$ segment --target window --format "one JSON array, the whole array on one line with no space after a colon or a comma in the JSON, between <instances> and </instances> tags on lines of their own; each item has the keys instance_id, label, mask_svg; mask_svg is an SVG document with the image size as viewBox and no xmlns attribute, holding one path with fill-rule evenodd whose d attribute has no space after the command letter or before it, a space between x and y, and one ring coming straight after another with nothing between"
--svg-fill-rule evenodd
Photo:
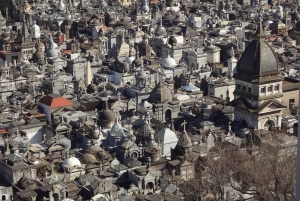
<instances>
[{"instance_id":1,"label":"window","mask_svg":"<svg viewBox=\"0 0 300 201\"><path fill-rule=\"evenodd\" d=\"M295 103L295 99L289 99L289 104Z\"/></svg>"},{"instance_id":2,"label":"window","mask_svg":"<svg viewBox=\"0 0 300 201\"><path fill-rule=\"evenodd\" d=\"M248 92L251 93L252 89L250 88L248 88Z\"/></svg>"},{"instance_id":3,"label":"window","mask_svg":"<svg viewBox=\"0 0 300 201\"><path fill-rule=\"evenodd\" d=\"M280 90L279 89L279 85L276 85L275 88L276 91Z\"/></svg>"},{"instance_id":4,"label":"window","mask_svg":"<svg viewBox=\"0 0 300 201\"><path fill-rule=\"evenodd\" d=\"M246 91L246 86L243 86L243 90Z\"/></svg>"},{"instance_id":5,"label":"window","mask_svg":"<svg viewBox=\"0 0 300 201\"><path fill-rule=\"evenodd\" d=\"M270 92L272 91L272 87L270 86L268 86L267 91Z\"/></svg>"},{"instance_id":6,"label":"window","mask_svg":"<svg viewBox=\"0 0 300 201\"><path fill-rule=\"evenodd\" d=\"M265 88L261 88L261 93L265 93Z\"/></svg>"},{"instance_id":7,"label":"window","mask_svg":"<svg viewBox=\"0 0 300 201\"><path fill-rule=\"evenodd\" d=\"M238 83L238 89L242 88L241 87L240 83L239 85Z\"/></svg>"}]
</instances>

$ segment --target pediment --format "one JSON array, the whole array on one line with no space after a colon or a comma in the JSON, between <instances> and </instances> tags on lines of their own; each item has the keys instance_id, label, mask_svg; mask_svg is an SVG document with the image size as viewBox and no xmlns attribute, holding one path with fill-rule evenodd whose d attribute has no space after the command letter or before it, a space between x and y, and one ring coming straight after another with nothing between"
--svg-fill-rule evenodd
<instances>
[{"instance_id":1,"label":"pediment","mask_svg":"<svg viewBox=\"0 0 300 201\"><path fill-rule=\"evenodd\" d=\"M285 108L285 106L279 103L273 102L273 101L271 102L265 106L260 109L259 114L270 112L279 111Z\"/></svg>"}]
</instances>

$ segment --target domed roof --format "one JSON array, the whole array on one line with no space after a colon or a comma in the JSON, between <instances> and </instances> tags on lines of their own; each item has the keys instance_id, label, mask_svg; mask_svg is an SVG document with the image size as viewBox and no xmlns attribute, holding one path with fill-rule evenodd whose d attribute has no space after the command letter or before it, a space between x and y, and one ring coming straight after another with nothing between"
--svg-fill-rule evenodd
<instances>
[{"instance_id":1,"label":"domed roof","mask_svg":"<svg viewBox=\"0 0 300 201\"><path fill-rule=\"evenodd\" d=\"M109 109L108 108L108 104L106 101L105 109L99 113L99 121L101 126L104 127L108 127L114 120L114 116L115 116L113 111Z\"/></svg>"},{"instance_id":2,"label":"domed roof","mask_svg":"<svg viewBox=\"0 0 300 201\"><path fill-rule=\"evenodd\" d=\"M101 131L99 130L97 125L96 124L93 126L93 130L92 130L89 135L89 139L99 139L99 136Z\"/></svg>"},{"instance_id":3,"label":"domed roof","mask_svg":"<svg viewBox=\"0 0 300 201\"><path fill-rule=\"evenodd\" d=\"M67 158L63 161L62 166L66 168L69 168L80 167L81 165L80 161L75 157L71 157Z\"/></svg>"},{"instance_id":4,"label":"domed roof","mask_svg":"<svg viewBox=\"0 0 300 201\"><path fill-rule=\"evenodd\" d=\"M280 42L278 43L283 42L282 37L278 36L279 37L275 37L277 38L273 41L276 42Z\"/></svg>"},{"instance_id":5,"label":"domed roof","mask_svg":"<svg viewBox=\"0 0 300 201\"><path fill-rule=\"evenodd\" d=\"M168 41L168 45L169 44L172 46L176 46L177 42L177 40L175 36L174 35L170 36L170 37Z\"/></svg>"},{"instance_id":6,"label":"domed roof","mask_svg":"<svg viewBox=\"0 0 300 201\"><path fill-rule=\"evenodd\" d=\"M265 78L262 77L268 77L273 76L278 77L275 79L279 79L280 75L279 67L278 62L277 56L275 54L272 49L264 39L265 36L262 27L260 22L255 35L255 39L247 46L238 63L237 68L237 72L233 77L244 80L248 82L262 82Z\"/></svg>"},{"instance_id":7,"label":"domed roof","mask_svg":"<svg viewBox=\"0 0 300 201\"><path fill-rule=\"evenodd\" d=\"M160 25L156 28L155 32L155 36L163 36L167 34L165 33L167 33L165 28L163 27L162 22L162 18L160 21Z\"/></svg>"},{"instance_id":8,"label":"domed roof","mask_svg":"<svg viewBox=\"0 0 300 201\"><path fill-rule=\"evenodd\" d=\"M65 11L66 7L64 3L63 4L62 0L60 0L57 6L57 9L61 11Z\"/></svg>"},{"instance_id":9,"label":"domed roof","mask_svg":"<svg viewBox=\"0 0 300 201\"><path fill-rule=\"evenodd\" d=\"M31 8L30 4L26 1L24 5L24 10L27 11L31 10Z\"/></svg>"},{"instance_id":10,"label":"domed roof","mask_svg":"<svg viewBox=\"0 0 300 201\"><path fill-rule=\"evenodd\" d=\"M291 42L292 40L289 36L285 36L282 40L285 42Z\"/></svg>"},{"instance_id":11,"label":"domed roof","mask_svg":"<svg viewBox=\"0 0 300 201\"><path fill-rule=\"evenodd\" d=\"M139 78L146 79L147 73L143 70L142 70L138 71L138 73L136 74L136 78Z\"/></svg>"},{"instance_id":12,"label":"domed roof","mask_svg":"<svg viewBox=\"0 0 300 201\"><path fill-rule=\"evenodd\" d=\"M161 61L160 64L161 65L164 67L173 67L177 66L177 64L175 60L176 59L174 59L169 55Z\"/></svg>"},{"instance_id":13,"label":"domed roof","mask_svg":"<svg viewBox=\"0 0 300 201\"><path fill-rule=\"evenodd\" d=\"M119 138L120 137L126 136L125 135L123 129L123 128L119 122L117 121L112 127L110 133L111 136Z\"/></svg>"},{"instance_id":14,"label":"domed roof","mask_svg":"<svg viewBox=\"0 0 300 201\"><path fill-rule=\"evenodd\" d=\"M140 66L141 66L141 60L137 55L136 57L132 63L132 67L133 66L136 68Z\"/></svg>"},{"instance_id":15,"label":"domed roof","mask_svg":"<svg viewBox=\"0 0 300 201\"><path fill-rule=\"evenodd\" d=\"M140 128L140 130L139 135L140 135L145 138L151 137L150 136L150 134L154 132L151 126L149 121L150 121L149 119L145 119L144 122Z\"/></svg>"},{"instance_id":16,"label":"domed roof","mask_svg":"<svg viewBox=\"0 0 300 201\"><path fill-rule=\"evenodd\" d=\"M105 0L100 0L100 3L99 4L101 8L103 8L107 6L107 4Z\"/></svg>"},{"instance_id":17,"label":"domed roof","mask_svg":"<svg viewBox=\"0 0 300 201\"><path fill-rule=\"evenodd\" d=\"M190 138L186 131L184 130L182 134L180 136L177 143L178 146L183 148L187 148L192 146L192 143Z\"/></svg>"},{"instance_id":18,"label":"domed roof","mask_svg":"<svg viewBox=\"0 0 300 201\"><path fill-rule=\"evenodd\" d=\"M100 146L92 145L93 146L89 146L85 151L86 153L91 154L96 154L102 151L103 151L101 147Z\"/></svg>"},{"instance_id":19,"label":"domed roof","mask_svg":"<svg viewBox=\"0 0 300 201\"><path fill-rule=\"evenodd\" d=\"M177 142L178 140L176 135L173 131L168 128L164 128L158 132L155 137L156 141L158 141L158 140L162 143Z\"/></svg>"},{"instance_id":20,"label":"domed roof","mask_svg":"<svg viewBox=\"0 0 300 201\"><path fill-rule=\"evenodd\" d=\"M50 48L48 49L47 49L46 53L46 57L53 58L55 58L59 56L59 54L58 50L57 50L54 48Z\"/></svg>"},{"instance_id":21,"label":"domed roof","mask_svg":"<svg viewBox=\"0 0 300 201\"><path fill-rule=\"evenodd\" d=\"M114 137L119 138L125 136L124 131L122 126L119 122L120 117L121 118L119 114L116 114L116 119L115 123L112 127L110 131L110 135Z\"/></svg>"},{"instance_id":22,"label":"domed roof","mask_svg":"<svg viewBox=\"0 0 300 201\"><path fill-rule=\"evenodd\" d=\"M90 93L95 93L97 90L97 86L93 83L92 83L88 85L86 91L88 92L86 93L92 94Z\"/></svg>"},{"instance_id":23,"label":"domed roof","mask_svg":"<svg viewBox=\"0 0 300 201\"><path fill-rule=\"evenodd\" d=\"M149 98L148 97L149 102L156 103L162 103L170 101L172 99L172 95L170 90L168 89L166 85L162 83L162 79L159 84L151 91Z\"/></svg>"},{"instance_id":24,"label":"domed roof","mask_svg":"<svg viewBox=\"0 0 300 201\"><path fill-rule=\"evenodd\" d=\"M127 140L121 144L121 147L125 149L127 149L131 148L134 144L135 143L130 140Z\"/></svg>"},{"instance_id":25,"label":"domed roof","mask_svg":"<svg viewBox=\"0 0 300 201\"><path fill-rule=\"evenodd\" d=\"M135 57L131 56L127 57L126 57L124 61L125 62L131 65L135 59Z\"/></svg>"},{"instance_id":26,"label":"domed roof","mask_svg":"<svg viewBox=\"0 0 300 201\"><path fill-rule=\"evenodd\" d=\"M81 159L81 160L83 164L87 164L95 162L97 162L97 160L95 156L91 154L87 153L88 154L84 154Z\"/></svg>"},{"instance_id":27,"label":"domed roof","mask_svg":"<svg viewBox=\"0 0 300 201\"><path fill-rule=\"evenodd\" d=\"M124 61L125 62L120 62L119 58L117 58L112 65L113 70L116 72L120 73L124 73L129 72L130 66L128 62Z\"/></svg>"},{"instance_id":28,"label":"domed roof","mask_svg":"<svg viewBox=\"0 0 300 201\"><path fill-rule=\"evenodd\" d=\"M45 57L44 53L40 51L36 51L33 55L33 58L42 59L46 58Z\"/></svg>"},{"instance_id":29,"label":"domed roof","mask_svg":"<svg viewBox=\"0 0 300 201\"><path fill-rule=\"evenodd\" d=\"M300 15L298 11L296 10L292 15L292 20L299 20L300 19Z\"/></svg>"}]
</instances>

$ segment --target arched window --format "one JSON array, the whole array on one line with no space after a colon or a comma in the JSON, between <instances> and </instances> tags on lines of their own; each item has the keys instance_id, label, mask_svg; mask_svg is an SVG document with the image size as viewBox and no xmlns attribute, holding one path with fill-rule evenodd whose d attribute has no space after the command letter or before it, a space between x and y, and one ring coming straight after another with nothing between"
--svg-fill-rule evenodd
<instances>
[{"instance_id":1,"label":"arched window","mask_svg":"<svg viewBox=\"0 0 300 201\"><path fill-rule=\"evenodd\" d=\"M2 200L6 200L6 196L4 195L2 195Z\"/></svg>"}]
</instances>

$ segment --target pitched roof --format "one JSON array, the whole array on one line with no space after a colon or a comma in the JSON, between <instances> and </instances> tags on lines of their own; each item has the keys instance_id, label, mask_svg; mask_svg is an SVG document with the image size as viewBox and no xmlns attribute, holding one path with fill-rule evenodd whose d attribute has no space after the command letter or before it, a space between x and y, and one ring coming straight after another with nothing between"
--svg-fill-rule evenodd
<instances>
[{"instance_id":1,"label":"pitched roof","mask_svg":"<svg viewBox=\"0 0 300 201\"><path fill-rule=\"evenodd\" d=\"M39 103L45 104L46 105L51 107L49 108L55 108L71 106L73 105L73 103L67 99L63 97L59 97L51 94L52 95L47 95L43 97L39 100Z\"/></svg>"}]
</instances>

